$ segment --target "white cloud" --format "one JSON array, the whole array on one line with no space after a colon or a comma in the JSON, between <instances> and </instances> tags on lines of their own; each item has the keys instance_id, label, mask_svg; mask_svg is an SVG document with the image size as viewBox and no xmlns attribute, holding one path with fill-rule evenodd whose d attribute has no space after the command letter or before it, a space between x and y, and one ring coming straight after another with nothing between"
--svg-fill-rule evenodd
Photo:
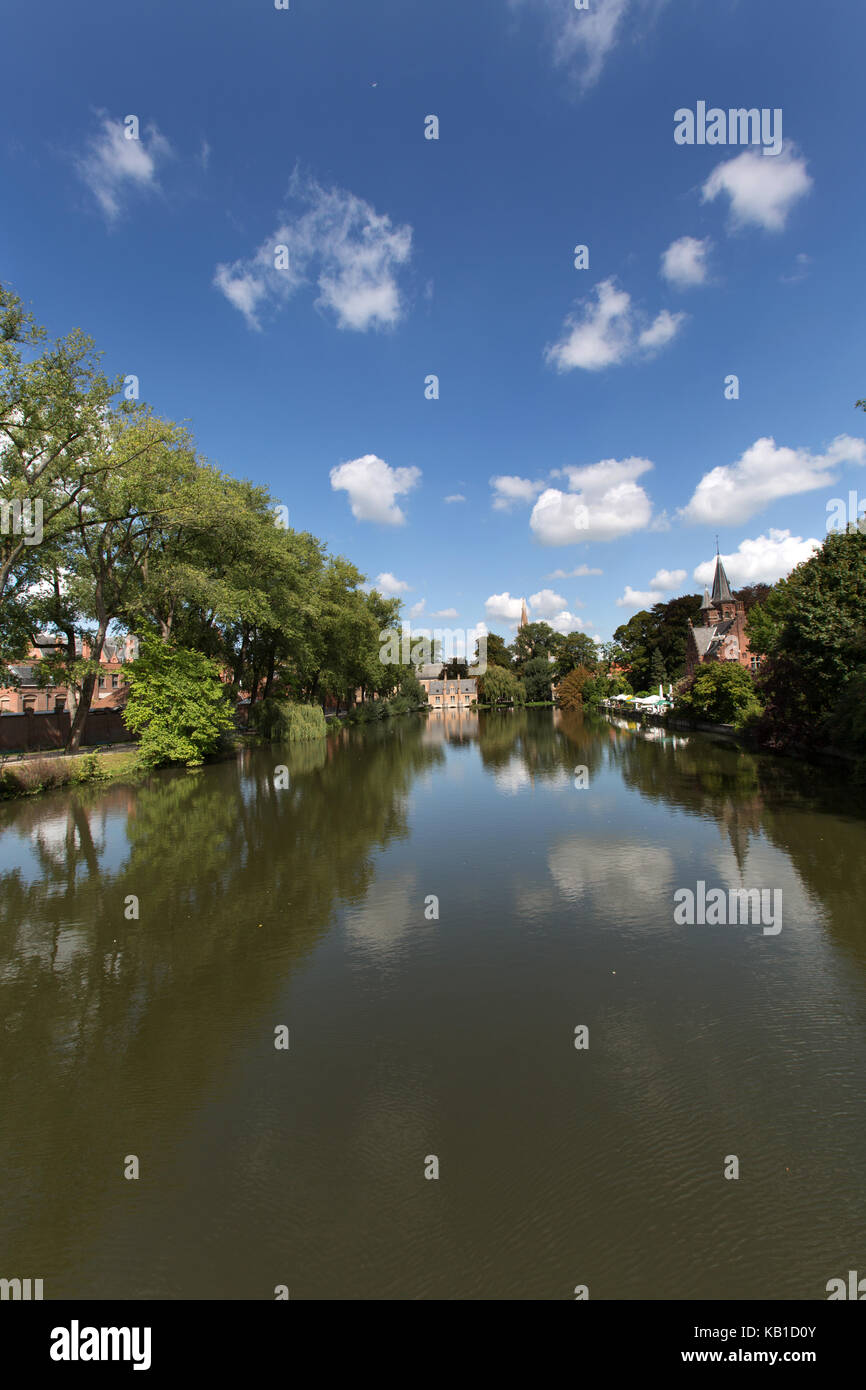
<instances>
[{"instance_id":1,"label":"white cloud","mask_svg":"<svg viewBox=\"0 0 866 1390\"><path fill-rule=\"evenodd\" d=\"M334 467L330 472L331 487L335 490L345 490L349 496L352 514L357 520L377 522L388 525L402 525L405 521L405 514L396 503L396 497L406 493L415 487L422 473L418 467L393 468L377 456L369 454Z\"/></svg>"},{"instance_id":2,"label":"white cloud","mask_svg":"<svg viewBox=\"0 0 866 1390\"><path fill-rule=\"evenodd\" d=\"M586 622L576 615L568 610L564 610L546 618L538 620L547 622L555 631L564 635L577 630L593 626L593 623ZM536 620L534 614L532 621Z\"/></svg>"},{"instance_id":3,"label":"white cloud","mask_svg":"<svg viewBox=\"0 0 866 1390\"><path fill-rule=\"evenodd\" d=\"M617 606L637 610L650 608L657 603L664 602L665 594L660 590L652 590L641 591L633 589L630 585L626 585L624 595L615 601Z\"/></svg>"},{"instance_id":4,"label":"white cloud","mask_svg":"<svg viewBox=\"0 0 866 1390\"><path fill-rule=\"evenodd\" d=\"M760 582L772 584L789 573L797 565L808 559L822 544L817 538L806 539L792 536L789 530L770 529L768 534L742 541L736 552L721 556L732 587L737 587ZM712 583L715 567L715 558L696 566L693 577L702 586L708 586Z\"/></svg>"},{"instance_id":5,"label":"white cloud","mask_svg":"<svg viewBox=\"0 0 866 1390\"><path fill-rule=\"evenodd\" d=\"M597 82L606 61L623 36L634 37L638 29L637 21L640 14L647 14L651 20L664 0L591 0L588 9L578 11L569 0L540 0L546 14L556 62L574 72L583 90L588 90ZM533 11L540 9L539 0L533 0ZM511 0L513 5L520 5L525 0Z\"/></svg>"},{"instance_id":6,"label":"white cloud","mask_svg":"<svg viewBox=\"0 0 866 1390\"><path fill-rule=\"evenodd\" d=\"M792 206L811 189L812 181L806 170L806 161L786 146L779 155L767 158L764 154L747 150L716 167L704 184L702 190L703 201L712 201L723 193L730 199L730 220L734 228L755 224L769 231L782 231Z\"/></svg>"},{"instance_id":7,"label":"white cloud","mask_svg":"<svg viewBox=\"0 0 866 1390\"><path fill-rule=\"evenodd\" d=\"M578 368L589 371L598 371L610 366L619 365L643 351L649 353L656 351L674 338L685 320L685 314L672 315L665 309L649 324L641 327L642 317L633 307L631 297L627 292L618 288L611 277L600 282L595 288L595 301L583 301L583 317L569 316L565 321L563 335L557 343L545 348L545 358L561 372Z\"/></svg>"},{"instance_id":8,"label":"white cloud","mask_svg":"<svg viewBox=\"0 0 866 1390\"><path fill-rule=\"evenodd\" d=\"M244 315L250 328L260 328L260 310L267 306L274 310L314 280L320 292L315 304L334 313L338 328L360 331L396 326L404 314L404 301L398 281L398 270L410 260L412 235L410 226L393 227L389 216L378 214L370 204L346 190L322 188L316 181L295 175L290 182L289 200L296 205L252 256L217 266L213 283ZM277 269L278 247L285 247L288 264Z\"/></svg>"},{"instance_id":9,"label":"white cloud","mask_svg":"<svg viewBox=\"0 0 866 1390\"><path fill-rule=\"evenodd\" d=\"M744 521L776 499L828 486L834 481L834 469L841 464L866 464L866 441L840 434L823 454L812 454L807 450L777 446L773 437L762 437L748 448L735 464L716 467L702 477L692 497L680 515L692 522L726 524Z\"/></svg>"},{"instance_id":10,"label":"white cloud","mask_svg":"<svg viewBox=\"0 0 866 1390\"><path fill-rule=\"evenodd\" d=\"M449 495L444 498L445 502L450 504L464 502L468 499L463 494L457 493Z\"/></svg>"},{"instance_id":11,"label":"white cloud","mask_svg":"<svg viewBox=\"0 0 866 1390\"><path fill-rule=\"evenodd\" d=\"M452 619L458 617L458 611L454 608L447 608L430 613L433 618L450 618Z\"/></svg>"},{"instance_id":12,"label":"white cloud","mask_svg":"<svg viewBox=\"0 0 866 1390\"><path fill-rule=\"evenodd\" d=\"M422 598L408 609L408 616L410 620L420 618L425 610L427 600Z\"/></svg>"},{"instance_id":13,"label":"white cloud","mask_svg":"<svg viewBox=\"0 0 866 1390\"><path fill-rule=\"evenodd\" d=\"M533 611L533 617L540 619L546 619L559 612L565 608L566 602L565 598L550 589L546 588L532 595L529 600L529 604Z\"/></svg>"},{"instance_id":14,"label":"white cloud","mask_svg":"<svg viewBox=\"0 0 866 1390\"><path fill-rule=\"evenodd\" d=\"M497 619L514 622L519 621L521 614L521 598L511 598L510 592L491 595L485 602L485 607L488 619L495 621Z\"/></svg>"},{"instance_id":15,"label":"white cloud","mask_svg":"<svg viewBox=\"0 0 866 1390\"><path fill-rule=\"evenodd\" d=\"M707 266L706 262L711 243L709 238L699 239L689 236L684 236L671 243L661 257L661 275L679 290L704 285L707 280Z\"/></svg>"},{"instance_id":16,"label":"white cloud","mask_svg":"<svg viewBox=\"0 0 866 1390\"><path fill-rule=\"evenodd\" d=\"M591 568L585 564L581 564L569 571L558 569L549 574L546 578L555 579L569 579L567 578L601 575L604 571L599 568Z\"/></svg>"},{"instance_id":17,"label":"white cloud","mask_svg":"<svg viewBox=\"0 0 866 1390\"><path fill-rule=\"evenodd\" d=\"M686 316L682 313L672 314L666 309L660 312L649 326L638 335L638 346L645 350L656 350L668 344L676 335Z\"/></svg>"},{"instance_id":18,"label":"white cloud","mask_svg":"<svg viewBox=\"0 0 866 1390\"><path fill-rule=\"evenodd\" d=\"M210 158L212 152L211 147L206 139L202 139L199 157L199 162L203 170L206 172L209 166Z\"/></svg>"},{"instance_id":19,"label":"white cloud","mask_svg":"<svg viewBox=\"0 0 866 1390\"><path fill-rule=\"evenodd\" d=\"M680 587L687 577L687 571L683 569L671 571L661 568L650 581L650 589L660 589L666 591L672 591Z\"/></svg>"},{"instance_id":20,"label":"white cloud","mask_svg":"<svg viewBox=\"0 0 866 1390\"><path fill-rule=\"evenodd\" d=\"M123 213L126 196L132 191L158 191L157 169L159 164L171 156L173 152L169 143L153 124L147 125L137 138L127 138L126 130L133 130L120 119L114 120L105 113L100 111L100 131L89 139L86 152L77 162L78 173L92 191L109 223L114 222Z\"/></svg>"},{"instance_id":21,"label":"white cloud","mask_svg":"<svg viewBox=\"0 0 866 1390\"><path fill-rule=\"evenodd\" d=\"M549 488L538 498L530 518L530 528L541 543L547 545L563 545L585 540L610 540L648 526L652 511L650 499L636 479L653 466L650 461L638 458L620 460L609 459L590 466L562 470L569 478L569 492Z\"/></svg>"},{"instance_id":22,"label":"white cloud","mask_svg":"<svg viewBox=\"0 0 866 1390\"><path fill-rule=\"evenodd\" d=\"M377 577L375 588L385 597L393 597L410 590L410 585L405 581L399 580L391 572L382 572Z\"/></svg>"},{"instance_id":23,"label":"white cloud","mask_svg":"<svg viewBox=\"0 0 866 1390\"><path fill-rule=\"evenodd\" d=\"M530 503L543 490L544 484L540 482L533 482L514 475L502 475L490 478L490 484L494 491L493 508L497 510L509 510L515 503Z\"/></svg>"},{"instance_id":24,"label":"white cloud","mask_svg":"<svg viewBox=\"0 0 866 1390\"><path fill-rule=\"evenodd\" d=\"M637 610L651 607L655 604L663 602L667 593L680 588L687 576L687 571L682 569L671 571L660 568L649 582L649 588L643 591L637 590L626 584L624 595L615 601L617 606Z\"/></svg>"}]
</instances>

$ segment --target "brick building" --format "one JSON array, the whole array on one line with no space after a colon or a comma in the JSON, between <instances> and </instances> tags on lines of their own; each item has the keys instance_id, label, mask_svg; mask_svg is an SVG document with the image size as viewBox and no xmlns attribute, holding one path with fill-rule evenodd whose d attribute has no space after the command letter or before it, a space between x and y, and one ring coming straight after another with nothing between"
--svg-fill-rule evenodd
<instances>
[{"instance_id":1,"label":"brick building","mask_svg":"<svg viewBox=\"0 0 866 1390\"><path fill-rule=\"evenodd\" d=\"M452 679L443 679L443 666L439 664L428 664L417 667L417 677L426 693L428 702L433 709L469 709L473 703L477 701L477 682L476 678Z\"/></svg>"},{"instance_id":2,"label":"brick building","mask_svg":"<svg viewBox=\"0 0 866 1390\"><path fill-rule=\"evenodd\" d=\"M745 629L746 614L742 600L735 598L731 590L721 557L717 554L712 594L705 588L701 610L702 624L694 627L689 620L686 655L686 675L691 677L699 665L714 661L735 661L753 672L758 669L759 658L751 653Z\"/></svg>"},{"instance_id":3,"label":"brick building","mask_svg":"<svg viewBox=\"0 0 866 1390\"><path fill-rule=\"evenodd\" d=\"M39 681L39 664L48 653L66 651L66 638L50 633L37 633L25 661L9 667L19 682L13 686L0 687L0 715L60 713L69 707L69 692L66 685L45 685ZM105 642L100 660L100 671L93 699L92 710L124 708L128 690L124 674L124 664L135 659L138 649L137 639L129 634L123 639ZM85 659L90 656L90 646L86 639L76 638L76 654Z\"/></svg>"}]
</instances>

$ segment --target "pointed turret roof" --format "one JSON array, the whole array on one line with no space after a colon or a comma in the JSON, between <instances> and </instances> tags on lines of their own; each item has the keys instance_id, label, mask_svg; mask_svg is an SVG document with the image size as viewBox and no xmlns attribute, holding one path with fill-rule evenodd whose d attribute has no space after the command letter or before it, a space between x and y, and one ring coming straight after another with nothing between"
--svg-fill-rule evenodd
<instances>
[{"instance_id":1,"label":"pointed turret roof","mask_svg":"<svg viewBox=\"0 0 866 1390\"><path fill-rule=\"evenodd\" d=\"M711 601L708 587L705 587L703 600L701 604L701 611L703 612L711 607Z\"/></svg>"},{"instance_id":2,"label":"pointed turret roof","mask_svg":"<svg viewBox=\"0 0 866 1390\"><path fill-rule=\"evenodd\" d=\"M528 625L528 614L525 599L524 597L521 601L521 613L519 625L519 629Z\"/></svg>"},{"instance_id":3,"label":"pointed turret roof","mask_svg":"<svg viewBox=\"0 0 866 1390\"><path fill-rule=\"evenodd\" d=\"M712 595L712 602L714 606L727 602L734 602L733 597L722 561L721 556L717 554Z\"/></svg>"}]
</instances>

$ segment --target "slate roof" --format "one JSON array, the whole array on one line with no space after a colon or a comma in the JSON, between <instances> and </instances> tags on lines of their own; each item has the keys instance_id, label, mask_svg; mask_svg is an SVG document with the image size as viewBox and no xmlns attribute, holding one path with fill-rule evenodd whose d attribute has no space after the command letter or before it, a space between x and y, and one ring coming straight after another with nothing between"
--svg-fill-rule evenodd
<instances>
[{"instance_id":1,"label":"slate roof","mask_svg":"<svg viewBox=\"0 0 866 1390\"><path fill-rule=\"evenodd\" d=\"M717 606L724 602L733 602L733 596L731 592L726 573L720 555L717 555L712 595L713 606Z\"/></svg>"},{"instance_id":2,"label":"slate roof","mask_svg":"<svg viewBox=\"0 0 866 1390\"><path fill-rule=\"evenodd\" d=\"M475 694L476 684L474 680L468 679L457 682L451 681L447 682L449 694L458 693L454 686L459 686L459 693L464 694ZM446 683L441 680L434 679L430 681L429 694L442 694L446 693Z\"/></svg>"},{"instance_id":3,"label":"slate roof","mask_svg":"<svg viewBox=\"0 0 866 1390\"><path fill-rule=\"evenodd\" d=\"M728 619L711 626L693 627L691 630L694 637L699 657L703 659L707 654L713 652L721 645L723 637L735 627L735 619Z\"/></svg>"}]
</instances>

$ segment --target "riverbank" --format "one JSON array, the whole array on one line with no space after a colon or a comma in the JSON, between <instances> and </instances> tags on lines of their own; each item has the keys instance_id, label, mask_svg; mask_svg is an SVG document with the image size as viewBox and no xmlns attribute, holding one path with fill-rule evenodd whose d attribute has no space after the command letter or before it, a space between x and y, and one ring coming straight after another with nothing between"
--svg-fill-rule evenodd
<instances>
[{"instance_id":1,"label":"riverbank","mask_svg":"<svg viewBox=\"0 0 866 1390\"><path fill-rule=\"evenodd\" d=\"M78 754L28 757L5 763L0 770L0 801L36 795L42 792L75 785L130 779L143 771L136 750L104 753L89 750Z\"/></svg>"}]
</instances>

